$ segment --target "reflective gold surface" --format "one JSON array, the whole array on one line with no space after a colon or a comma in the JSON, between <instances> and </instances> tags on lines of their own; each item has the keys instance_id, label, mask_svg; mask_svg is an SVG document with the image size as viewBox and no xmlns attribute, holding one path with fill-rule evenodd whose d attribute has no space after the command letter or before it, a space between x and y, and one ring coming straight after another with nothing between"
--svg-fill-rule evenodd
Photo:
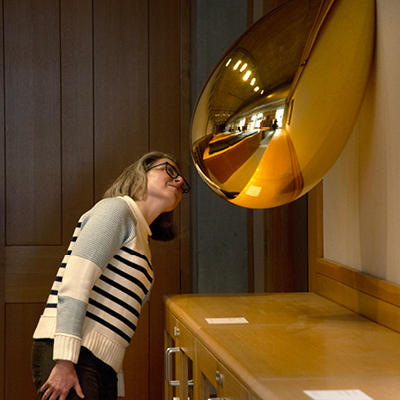
<instances>
[{"instance_id":1,"label":"reflective gold surface","mask_svg":"<svg viewBox=\"0 0 400 400\"><path fill-rule=\"evenodd\" d=\"M211 189L231 203L248 208L271 208L293 201L313 188L333 165L343 149L352 131L363 97L371 65L374 43L375 6L373 0L358 2L351 0L289 0L254 24L230 49L215 68L203 89L194 112L192 122L192 157L200 175Z\"/></svg>"}]
</instances>

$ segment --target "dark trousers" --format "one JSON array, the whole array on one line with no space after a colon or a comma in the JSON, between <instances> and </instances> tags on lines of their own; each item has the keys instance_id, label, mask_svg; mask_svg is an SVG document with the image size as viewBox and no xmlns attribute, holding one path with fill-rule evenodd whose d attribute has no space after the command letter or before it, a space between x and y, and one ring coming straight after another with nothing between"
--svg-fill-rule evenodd
<instances>
[{"instance_id":1,"label":"dark trousers","mask_svg":"<svg viewBox=\"0 0 400 400\"><path fill-rule=\"evenodd\" d=\"M76 372L79 379L82 390L85 396L85 400L117 400L117 374L111 367L95 357L88 349L81 347L80 356L78 362L75 366ZM47 380L55 364L53 360L53 340L47 339L43 340L35 340L32 349L32 374L33 380L38 390L38 400L43 396L39 391L41 387ZM72 388L66 400L76 400L80 399L76 394L74 389Z\"/></svg>"}]
</instances>

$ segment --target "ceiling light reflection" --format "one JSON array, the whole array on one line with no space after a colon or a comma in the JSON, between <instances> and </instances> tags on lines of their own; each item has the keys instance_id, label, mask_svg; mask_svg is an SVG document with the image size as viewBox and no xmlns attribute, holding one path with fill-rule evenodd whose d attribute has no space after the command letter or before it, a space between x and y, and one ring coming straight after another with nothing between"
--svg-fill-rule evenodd
<instances>
[{"instance_id":1,"label":"ceiling light reflection","mask_svg":"<svg viewBox=\"0 0 400 400\"><path fill-rule=\"evenodd\" d=\"M243 72L247 67L247 63L246 63L241 67L240 72Z\"/></svg>"},{"instance_id":2,"label":"ceiling light reflection","mask_svg":"<svg viewBox=\"0 0 400 400\"><path fill-rule=\"evenodd\" d=\"M251 71L247 71L243 78L244 81L247 81L251 74Z\"/></svg>"},{"instance_id":3,"label":"ceiling light reflection","mask_svg":"<svg viewBox=\"0 0 400 400\"><path fill-rule=\"evenodd\" d=\"M237 69L241 63L241 60L239 60L235 65L233 68L234 70L238 70Z\"/></svg>"}]
</instances>

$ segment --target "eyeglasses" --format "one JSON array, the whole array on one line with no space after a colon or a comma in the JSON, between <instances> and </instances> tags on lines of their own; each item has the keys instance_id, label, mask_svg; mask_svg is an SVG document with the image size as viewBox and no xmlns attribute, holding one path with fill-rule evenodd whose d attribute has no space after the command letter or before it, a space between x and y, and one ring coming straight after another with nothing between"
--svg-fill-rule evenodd
<instances>
[{"instance_id":1,"label":"eyeglasses","mask_svg":"<svg viewBox=\"0 0 400 400\"><path fill-rule=\"evenodd\" d=\"M148 171L157 167L164 166L165 166L165 172L173 179L175 179L179 177L179 176L183 178L183 182L181 186L182 193L185 194L189 192L190 191L190 187L188 183L185 179L181 174L177 172L174 166L167 162L163 162L165 163L158 164L149 168L148 167Z\"/></svg>"}]
</instances>

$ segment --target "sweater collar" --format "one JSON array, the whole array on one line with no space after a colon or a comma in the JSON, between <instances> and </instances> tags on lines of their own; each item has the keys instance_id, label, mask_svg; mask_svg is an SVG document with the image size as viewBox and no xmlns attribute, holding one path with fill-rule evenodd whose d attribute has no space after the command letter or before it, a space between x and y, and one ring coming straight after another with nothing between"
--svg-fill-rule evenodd
<instances>
[{"instance_id":1,"label":"sweater collar","mask_svg":"<svg viewBox=\"0 0 400 400\"><path fill-rule=\"evenodd\" d=\"M131 208L135 216L138 220L138 225L143 228L145 234L146 232L147 236L151 236L152 234L151 230L148 224L139 208L136 203L131 197L127 196L123 196L123 197L127 202Z\"/></svg>"}]
</instances>

